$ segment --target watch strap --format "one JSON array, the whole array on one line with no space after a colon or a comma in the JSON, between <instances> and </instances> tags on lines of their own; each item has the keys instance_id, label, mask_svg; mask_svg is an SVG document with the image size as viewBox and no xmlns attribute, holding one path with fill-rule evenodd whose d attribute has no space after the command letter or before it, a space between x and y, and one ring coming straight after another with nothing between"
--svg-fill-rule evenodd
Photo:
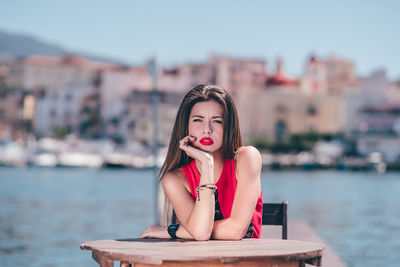
<instances>
[{"instance_id":1,"label":"watch strap","mask_svg":"<svg viewBox=\"0 0 400 267\"><path fill-rule=\"evenodd\" d=\"M169 225L167 229L168 233L171 237L172 241L173 240L177 239L176 232L178 230L179 226L179 224L173 224Z\"/></svg>"}]
</instances>

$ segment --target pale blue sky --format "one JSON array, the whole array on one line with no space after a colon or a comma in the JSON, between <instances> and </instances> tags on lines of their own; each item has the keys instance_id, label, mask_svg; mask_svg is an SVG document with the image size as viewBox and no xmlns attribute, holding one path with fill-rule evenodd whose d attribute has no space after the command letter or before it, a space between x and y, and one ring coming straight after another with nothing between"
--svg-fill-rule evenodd
<instances>
[{"instance_id":1,"label":"pale blue sky","mask_svg":"<svg viewBox=\"0 0 400 267\"><path fill-rule=\"evenodd\" d=\"M354 61L358 74L365 76L378 69L385 68L390 78L400 80L400 1L393 0L325 1L310 0L296 1L230 1L226 0L178 1L83 1L72 0L66 1L43 0L31 1L12 0L0 2L0 29L9 32L30 34L42 40L57 44L70 50L85 52L123 60L133 64L141 64L155 54L163 65L205 61L209 53L219 53L237 57L252 57L267 60L269 72L275 70L275 61L278 56L284 59L284 68L288 74L296 76L302 73L306 59L312 52L321 57L336 55Z\"/></svg>"}]
</instances>

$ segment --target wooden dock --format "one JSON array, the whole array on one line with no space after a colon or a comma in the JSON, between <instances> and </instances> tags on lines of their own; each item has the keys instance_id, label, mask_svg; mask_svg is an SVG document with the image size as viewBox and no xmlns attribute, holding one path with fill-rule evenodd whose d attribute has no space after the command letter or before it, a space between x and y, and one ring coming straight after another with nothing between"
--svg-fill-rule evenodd
<instances>
[{"instance_id":1,"label":"wooden dock","mask_svg":"<svg viewBox=\"0 0 400 267\"><path fill-rule=\"evenodd\" d=\"M322 259L322 266L327 267L345 267L347 266L333 250L329 246L312 228L307 222L303 221L288 221L288 240L295 240L315 242L324 244L325 246ZM263 225L262 230L261 238L272 238L281 239L281 226L277 226Z\"/></svg>"}]
</instances>

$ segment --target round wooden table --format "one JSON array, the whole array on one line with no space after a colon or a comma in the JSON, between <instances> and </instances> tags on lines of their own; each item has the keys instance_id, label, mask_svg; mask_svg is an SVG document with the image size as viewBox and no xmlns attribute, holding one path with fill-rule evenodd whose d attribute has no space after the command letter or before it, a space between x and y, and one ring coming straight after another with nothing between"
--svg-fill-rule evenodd
<instances>
[{"instance_id":1,"label":"round wooden table","mask_svg":"<svg viewBox=\"0 0 400 267\"><path fill-rule=\"evenodd\" d=\"M273 239L245 239L238 241L225 241L217 240L201 241L154 239L142 239L135 238L131 239L107 240L92 241L81 243L81 249L86 250L92 250L92 257L103 267L113 266L113 261L120 261L122 266L127 266L133 263L135 267L142 266L236 266L272 266L276 267L303 266L307 263L320 266L323 248L322 244L301 241Z\"/></svg>"}]
</instances>

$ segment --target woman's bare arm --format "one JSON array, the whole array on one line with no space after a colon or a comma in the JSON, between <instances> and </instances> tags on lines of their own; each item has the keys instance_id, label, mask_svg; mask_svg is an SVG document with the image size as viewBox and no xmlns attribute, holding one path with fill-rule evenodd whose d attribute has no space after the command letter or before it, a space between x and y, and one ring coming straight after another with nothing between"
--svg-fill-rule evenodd
<instances>
[{"instance_id":1,"label":"woman's bare arm","mask_svg":"<svg viewBox=\"0 0 400 267\"><path fill-rule=\"evenodd\" d=\"M238 151L237 160L237 186L230 217L216 222L214 224L212 234L212 239L241 239L245 234L249 225L257 203L257 200L261 193L261 183L260 179L262 162L260 153L253 147L247 146L249 147L243 147Z\"/></svg>"},{"instance_id":2,"label":"woman's bare arm","mask_svg":"<svg viewBox=\"0 0 400 267\"><path fill-rule=\"evenodd\" d=\"M167 196L173 206L181 225L176 233L177 237L182 238L201 240L206 240L210 238L217 239L241 239L245 234L254 212L258 197L261 193L261 184L260 180L261 170L261 156L257 149L253 147L242 147L238 152L236 166L237 187L230 217L219 221L214 222L215 203L213 191L208 189L200 191L200 201L193 200L189 191L185 186L186 179L181 169L170 172L165 175L162 180L162 185ZM167 228L157 229L162 232L155 235L158 236L164 236ZM154 235L150 234L141 236L142 237L151 237Z\"/></svg>"},{"instance_id":3,"label":"woman's bare arm","mask_svg":"<svg viewBox=\"0 0 400 267\"><path fill-rule=\"evenodd\" d=\"M200 196L200 201L193 199L184 184L184 180L185 178L183 172L179 170L177 171L166 174L162 180L162 184L165 193L171 202L173 207L182 227L179 228L176 234L178 238L192 238L198 240L208 240L210 237L213 225L215 206L215 201L213 191L209 189L206 189L199 192Z\"/></svg>"}]
</instances>

